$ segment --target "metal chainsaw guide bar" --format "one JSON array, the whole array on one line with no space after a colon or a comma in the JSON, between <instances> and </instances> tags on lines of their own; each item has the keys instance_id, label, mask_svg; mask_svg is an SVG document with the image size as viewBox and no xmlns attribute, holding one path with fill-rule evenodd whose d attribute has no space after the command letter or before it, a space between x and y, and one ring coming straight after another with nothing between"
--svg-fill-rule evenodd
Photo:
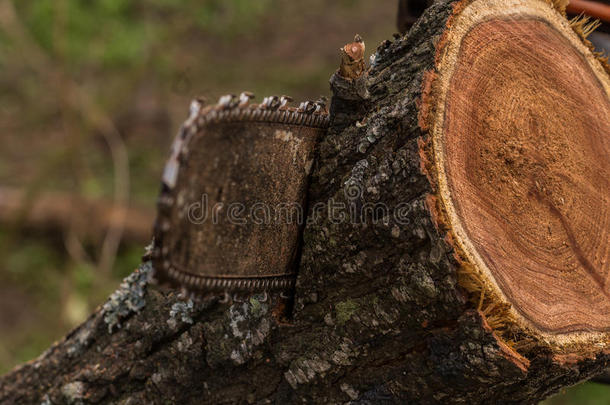
<instances>
[{"instance_id":1,"label":"metal chainsaw guide bar","mask_svg":"<svg viewBox=\"0 0 610 405\"><path fill-rule=\"evenodd\" d=\"M250 104L252 93L244 92L237 97L231 95L223 96L216 105L207 106L199 99L191 103L190 114L173 142L170 156L163 171L161 191L158 200L158 212L154 230L154 247L151 253L157 282L182 289L189 296L204 297L220 293L249 294L274 290L285 291L294 287L295 277L293 266L302 224L289 225L283 224L271 229L264 228L251 231L231 225L218 224L201 230L184 221L185 201L193 201L197 191L218 187L220 194L231 194L246 198L265 198L269 201L283 201L282 197L288 198L288 202L300 204L304 202L314 149L318 139L325 131L329 123L325 100L302 102L298 108L288 106L290 97L267 96L261 104ZM197 256L211 256L213 265L195 266L178 263L179 259L191 263L197 263ZM249 246L262 246L263 253L254 255L245 264L242 256L255 249ZM222 170L223 165L249 173L235 183L236 170ZM233 157L240 160L235 167L224 161ZM276 247L279 259L264 253ZM261 154L269 157L270 163L261 164ZM217 240L224 244L214 247ZM196 191L187 190L193 184ZM287 139L294 140L292 144L286 143ZM305 156L312 158L305 163ZM202 178L204 185L198 185ZM190 240L205 241L196 243Z\"/></svg>"}]
</instances>

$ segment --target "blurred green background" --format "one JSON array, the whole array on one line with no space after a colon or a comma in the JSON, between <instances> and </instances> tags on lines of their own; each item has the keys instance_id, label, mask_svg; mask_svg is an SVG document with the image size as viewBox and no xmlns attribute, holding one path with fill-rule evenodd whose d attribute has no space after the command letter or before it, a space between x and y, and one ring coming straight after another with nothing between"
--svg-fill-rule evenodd
<instances>
[{"instance_id":1,"label":"blurred green background","mask_svg":"<svg viewBox=\"0 0 610 405\"><path fill-rule=\"evenodd\" d=\"M314 0L303 2L287 0L0 0L0 227L0 374L34 357L84 319L139 262L143 249L149 240L160 173L173 135L186 115L191 98L203 96L213 103L221 94L252 90L260 101L264 95L287 94L300 101L328 94L328 79L339 63L338 48L351 40L356 32L362 35L368 46L367 55L395 31L396 1ZM544 403L549 404L610 404L610 389L589 382L570 389ZM131 207L123 233L113 225L112 217L121 223L120 207ZM92 203L97 210L87 210Z\"/></svg>"}]
</instances>

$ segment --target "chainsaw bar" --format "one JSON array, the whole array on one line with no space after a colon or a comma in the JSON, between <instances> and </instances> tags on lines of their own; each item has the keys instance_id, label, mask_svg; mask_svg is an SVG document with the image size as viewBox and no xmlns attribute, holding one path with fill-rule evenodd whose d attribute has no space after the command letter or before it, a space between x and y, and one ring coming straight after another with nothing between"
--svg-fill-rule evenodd
<instances>
[{"instance_id":1,"label":"chainsaw bar","mask_svg":"<svg viewBox=\"0 0 610 405\"><path fill-rule=\"evenodd\" d=\"M154 246L152 257L156 278L159 282L180 288L195 296L208 296L220 293L246 294L292 289L295 281L295 266L306 210L305 204L309 176L313 163L315 146L329 124L325 101L304 102L297 108L287 106L290 97L268 97L260 104L250 104L252 93L244 92L238 97L230 95L221 97L217 105L205 107L199 99L192 102L189 116L172 144L170 156L164 169L154 232Z\"/></svg>"}]
</instances>

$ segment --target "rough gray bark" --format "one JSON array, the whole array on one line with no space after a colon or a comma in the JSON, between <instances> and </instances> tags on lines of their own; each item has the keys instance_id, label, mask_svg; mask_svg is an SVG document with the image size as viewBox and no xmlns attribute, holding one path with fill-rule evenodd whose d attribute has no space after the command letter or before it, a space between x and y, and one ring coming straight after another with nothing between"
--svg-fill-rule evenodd
<instances>
[{"instance_id":1,"label":"rough gray bark","mask_svg":"<svg viewBox=\"0 0 610 405\"><path fill-rule=\"evenodd\" d=\"M425 200L432 187L421 172L417 141L423 135L417 120L423 72L433 68L436 40L451 12L453 1L443 0L430 8L404 39L383 43L372 58L372 65L364 82L346 82L334 75L332 82L338 96L331 102L332 126L319 146L317 166L312 177L309 196L310 219L305 230L294 304L288 319L281 317L285 310L279 297L252 296L247 302L225 305L215 302L193 304L148 286L149 263L144 263L103 308L38 359L20 367L0 379L0 403L107 403L128 404L151 403L351 403L356 404L429 403L534 403L564 387L601 371L607 357L557 365L550 353L536 348L523 353L529 364L511 355L456 283L456 264L443 237L432 223ZM316 209L327 203L344 204L348 211L381 202L393 213L400 212L400 218L378 211L348 220L316 214Z\"/></svg>"}]
</instances>

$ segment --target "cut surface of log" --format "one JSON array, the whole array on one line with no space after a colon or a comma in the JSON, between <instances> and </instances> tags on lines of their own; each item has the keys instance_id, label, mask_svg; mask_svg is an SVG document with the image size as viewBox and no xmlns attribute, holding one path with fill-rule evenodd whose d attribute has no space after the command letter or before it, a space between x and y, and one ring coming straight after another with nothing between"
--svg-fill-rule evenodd
<instances>
[{"instance_id":1,"label":"cut surface of log","mask_svg":"<svg viewBox=\"0 0 610 405\"><path fill-rule=\"evenodd\" d=\"M431 79L429 124L432 132L434 171L439 188L439 206L464 261L478 276L484 291L510 306L512 318L529 329L559 343L571 343L590 338L606 341L605 332L610 331L610 136L610 80L602 65L559 13L543 1L471 1L451 23L442 40L437 72Z\"/></svg>"}]
</instances>

